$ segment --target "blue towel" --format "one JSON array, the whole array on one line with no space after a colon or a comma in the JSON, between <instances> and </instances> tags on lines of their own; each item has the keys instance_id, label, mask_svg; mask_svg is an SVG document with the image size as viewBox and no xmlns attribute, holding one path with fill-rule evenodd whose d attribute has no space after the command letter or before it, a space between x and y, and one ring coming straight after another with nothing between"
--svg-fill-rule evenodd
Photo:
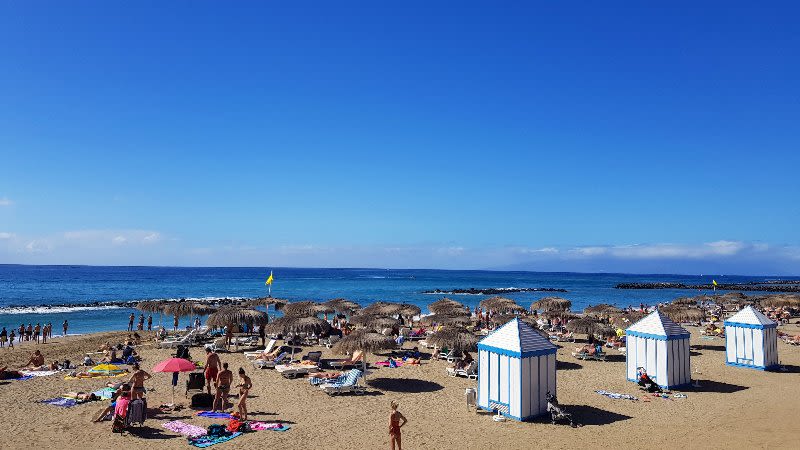
<instances>
[{"instance_id":1,"label":"blue towel","mask_svg":"<svg viewBox=\"0 0 800 450\"><path fill-rule=\"evenodd\" d=\"M226 436L211 436L207 435L194 438L188 438L188 443L193 446L200 448L206 448L216 444L228 441L242 434L241 432L235 432L230 435Z\"/></svg>"},{"instance_id":2,"label":"blue towel","mask_svg":"<svg viewBox=\"0 0 800 450\"><path fill-rule=\"evenodd\" d=\"M43 400L40 402L56 406L67 408L75 406L77 403L77 401L73 399L70 399L59 397L55 398Z\"/></svg>"},{"instance_id":3,"label":"blue towel","mask_svg":"<svg viewBox=\"0 0 800 450\"><path fill-rule=\"evenodd\" d=\"M231 414L222 412L202 411L196 414L197 416L216 419L230 419L234 417Z\"/></svg>"}]
</instances>

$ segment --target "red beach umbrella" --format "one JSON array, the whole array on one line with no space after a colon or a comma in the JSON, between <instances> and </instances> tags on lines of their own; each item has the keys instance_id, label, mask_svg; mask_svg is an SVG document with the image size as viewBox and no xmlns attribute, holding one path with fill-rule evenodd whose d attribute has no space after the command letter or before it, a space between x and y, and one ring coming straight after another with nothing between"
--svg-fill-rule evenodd
<instances>
[{"instance_id":1,"label":"red beach umbrella","mask_svg":"<svg viewBox=\"0 0 800 450\"><path fill-rule=\"evenodd\" d=\"M177 382L177 373L182 372L190 372L195 370L196 368L194 363L185 359L179 358L170 358L159 363L153 368L153 372L158 372L175 373L172 385L172 404L174 405L175 401L174 400L175 386Z\"/></svg>"}]
</instances>

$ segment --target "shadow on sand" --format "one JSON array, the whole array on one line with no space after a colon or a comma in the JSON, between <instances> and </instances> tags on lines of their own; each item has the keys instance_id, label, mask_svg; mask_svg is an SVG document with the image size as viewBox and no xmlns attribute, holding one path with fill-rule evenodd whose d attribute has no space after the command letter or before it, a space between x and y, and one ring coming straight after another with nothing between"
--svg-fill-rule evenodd
<instances>
[{"instance_id":1,"label":"shadow on sand","mask_svg":"<svg viewBox=\"0 0 800 450\"><path fill-rule=\"evenodd\" d=\"M581 369L584 367L580 364L578 364L574 362L563 361L557 360L556 366L557 370L576 370Z\"/></svg>"},{"instance_id":2,"label":"shadow on sand","mask_svg":"<svg viewBox=\"0 0 800 450\"><path fill-rule=\"evenodd\" d=\"M620 421L631 419L633 417L616 413L591 406L583 405L561 405L565 410L573 415L575 422L584 425L605 425ZM544 421L550 421L549 414L544 416Z\"/></svg>"},{"instance_id":3,"label":"shadow on sand","mask_svg":"<svg viewBox=\"0 0 800 450\"><path fill-rule=\"evenodd\" d=\"M698 350L703 351L707 350L712 351L725 351L725 346L723 345L695 345L690 349L694 350Z\"/></svg>"},{"instance_id":4,"label":"shadow on sand","mask_svg":"<svg viewBox=\"0 0 800 450\"><path fill-rule=\"evenodd\" d=\"M695 383L699 383L699 388L692 385L685 388L685 391L690 392L703 392L726 393L733 393L748 389L750 387L745 386L710 380L695 380Z\"/></svg>"},{"instance_id":5,"label":"shadow on sand","mask_svg":"<svg viewBox=\"0 0 800 450\"><path fill-rule=\"evenodd\" d=\"M133 425L126 430L132 435L143 439L154 440L163 440L177 438L183 437L164 433L162 429L145 426L138 427Z\"/></svg>"},{"instance_id":6,"label":"shadow on sand","mask_svg":"<svg viewBox=\"0 0 800 450\"><path fill-rule=\"evenodd\" d=\"M374 378L366 382L368 386L385 391L405 393L416 393L433 392L441 390L445 387L434 382L418 379L381 378Z\"/></svg>"}]
</instances>

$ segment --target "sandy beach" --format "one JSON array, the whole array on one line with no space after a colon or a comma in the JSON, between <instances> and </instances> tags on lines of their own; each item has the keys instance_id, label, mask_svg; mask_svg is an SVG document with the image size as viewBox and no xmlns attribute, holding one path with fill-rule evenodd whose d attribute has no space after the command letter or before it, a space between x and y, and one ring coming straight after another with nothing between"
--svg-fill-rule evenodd
<instances>
[{"instance_id":1,"label":"sandy beach","mask_svg":"<svg viewBox=\"0 0 800 450\"><path fill-rule=\"evenodd\" d=\"M329 397L308 383L306 379L286 379L273 370L254 370L241 353L221 353L222 360L235 370L244 366L255 384L248 401L251 419L289 423L292 429L284 432L261 431L244 435L214 447L221 449L251 448L265 446L276 448L388 448L387 420L390 400L397 400L410 423L403 429L404 448L547 448L606 447L629 448L686 446L693 448L794 448L800 436L795 417L800 409L797 387L800 380L800 348L779 342L780 359L789 372L768 372L724 366L724 339L701 339L697 329L692 328L692 372L701 387L684 390L688 398L642 400L645 395L624 378L624 356L612 350L610 362L576 361L570 354L573 344L559 344L558 398L583 426L575 429L544 420L530 423L493 422L489 413L467 410L463 390L476 386L476 381L447 376L445 361L424 361L421 366L371 369L368 379L369 395ZM112 434L110 421L96 424L90 421L108 403L103 400L64 409L38 402L71 391L100 389L107 380L67 380L60 374L21 381L0 381L0 421L4 428L2 448L14 449L45 445L60 448L83 448L90 442L97 448L143 448L154 444L161 448L190 448L184 437L161 427L165 421L178 420L203 427L223 421L199 418L191 408L167 414L154 412L153 407L170 402L171 387L169 374L157 374L146 384L153 389L147 396L151 414L144 427L123 435ZM76 361L86 352L96 350L104 341L121 341L127 333L120 332L68 337L38 346L49 360L66 357ZM0 351L0 365L16 366L24 363L33 346ZM139 348L145 370L171 355L171 351L146 345ZM636 395L640 401L611 399L593 392L599 389ZM187 375L181 375L176 398L186 406L190 404L180 389ZM800 328L794 324L783 327L786 332L797 333ZM202 358L202 348L192 348L192 357ZM324 358L341 357L322 347ZM370 363L384 358L370 354Z\"/></svg>"}]
</instances>

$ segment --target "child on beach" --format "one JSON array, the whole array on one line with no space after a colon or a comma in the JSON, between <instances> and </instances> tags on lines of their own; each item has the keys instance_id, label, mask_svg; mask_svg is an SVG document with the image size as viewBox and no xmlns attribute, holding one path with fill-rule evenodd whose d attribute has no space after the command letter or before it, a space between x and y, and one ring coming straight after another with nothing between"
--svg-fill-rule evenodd
<instances>
[{"instance_id":1,"label":"child on beach","mask_svg":"<svg viewBox=\"0 0 800 450\"><path fill-rule=\"evenodd\" d=\"M401 441L401 427L407 423L407 420L397 409L399 405L396 401L391 401L390 405L391 409L389 424L389 430L391 449L395 450L395 445L397 446L397 450L402 450Z\"/></svg>"}]
</instances>

